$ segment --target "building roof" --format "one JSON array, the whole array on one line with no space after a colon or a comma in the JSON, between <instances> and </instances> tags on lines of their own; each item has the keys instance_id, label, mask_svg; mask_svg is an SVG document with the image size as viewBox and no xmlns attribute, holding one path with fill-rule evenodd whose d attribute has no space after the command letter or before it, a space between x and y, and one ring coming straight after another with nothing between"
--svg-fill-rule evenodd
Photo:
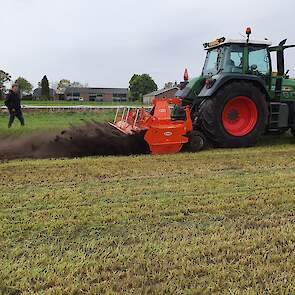
<instances>
[{"instance_id":1,"label":"building roof","mask_svg":"<svg viewBox=\"0 0 295 295\"><path fill-rule=\"evenodd\" d=\"M175 87L168 88L164 89L162 89L149 93L143 96L146 97L156 96L164 93L175 89L176 90L178 90L178 87L175 86Z\"/></svg>"}]
</instances>

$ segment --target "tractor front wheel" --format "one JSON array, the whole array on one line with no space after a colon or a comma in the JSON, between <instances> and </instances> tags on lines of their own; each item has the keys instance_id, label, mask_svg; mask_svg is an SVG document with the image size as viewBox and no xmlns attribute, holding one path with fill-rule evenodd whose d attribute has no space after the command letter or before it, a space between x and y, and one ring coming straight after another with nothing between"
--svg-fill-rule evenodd
<instances>
[{"instance_id":1,"label":"tractor front wheel","mask_svg":"<svg viewBox=\"0 0 295 295\"><path fill-rule=\"evenodd\" d=\"M205 100L200 107L197 119L197 126L216 147L247 147L255 145L261 135L265 132L268 116L268 110L265 96L258 87L250 83L244 82L232 82L219 90L214 97Z\"/></svg>"}]
</instances>

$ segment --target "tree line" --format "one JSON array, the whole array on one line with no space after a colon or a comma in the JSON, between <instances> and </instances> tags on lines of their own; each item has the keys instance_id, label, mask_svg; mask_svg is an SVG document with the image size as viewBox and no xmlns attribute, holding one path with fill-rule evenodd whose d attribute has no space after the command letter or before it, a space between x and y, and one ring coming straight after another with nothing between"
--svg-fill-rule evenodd
<instances>
[{"instance_id":1,"label":"tree line","mask_svg":"<svg viewBox=\"0 0 295 295\"><path fill-rule=\"evenodd\" d=\"M158 86L153 79L149 74L134 74L131 78L129 82L129 98L131 101L142 100L143 96L151 92L158 90ZM59 94L64 94L68 87L87 87L88 85L83 84L79 82L72 82L67 79L62 79L55 85L54 90ZM18 84L21 94L27 96L32 96L33 86L28 80L23 77L18 77L13 83ZM40 96L41 99L51 99L51 91L49 82L46 74L38 84L38 87L41 89ZM7 84L12 81L11 75L3 70L0 70L0 99L4 97L7 90ZM171 81L167 84L166 82L165 86L170 85Z\"/></svg>"}]
</instances>

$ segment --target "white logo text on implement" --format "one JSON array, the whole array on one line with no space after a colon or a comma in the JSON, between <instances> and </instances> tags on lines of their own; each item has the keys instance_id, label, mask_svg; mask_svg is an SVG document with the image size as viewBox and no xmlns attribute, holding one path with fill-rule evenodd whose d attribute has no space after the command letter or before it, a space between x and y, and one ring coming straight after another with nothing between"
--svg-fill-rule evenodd
<instances>
[{"instance_id":1,"label":"white logo text on implement","mask_svg":"<svg viewBox=\"0 0 295 295\"><path fill-rule=\"evenodd\" d=\"M174 134L171 132L166 132L164 134L166 137L170 137Z\"/></svg>"}]
</instances>

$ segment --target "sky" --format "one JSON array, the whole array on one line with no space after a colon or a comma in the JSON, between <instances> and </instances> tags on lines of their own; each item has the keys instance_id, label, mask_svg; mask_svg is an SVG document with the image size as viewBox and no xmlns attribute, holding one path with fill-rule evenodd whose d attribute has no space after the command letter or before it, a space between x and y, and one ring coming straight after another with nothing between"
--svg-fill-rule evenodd
<instances>
[{"instance_id":1,"label":"sky","mask_svg":"<svg viewBox=\"0 0 295 295\"><path fill-rule=\"evenodd\" d=\"M21 75L36 86L45 73L50 82L54 83L64 78L85 83L92 87L128 87L128 82L134 73L147 73L151 75L160 88L168 81L182 81L184 69L188 68L191 76L196 76L201 72L205 55L202 44L220 37L236 38L241 39L246 27L251 26L254 40L267 38L275 44L287 37L290 43L295 44L295 15L295 0L274 1L266 0L223 0L200 1L196 0L84 0L0 0L0 25L1 29L0 50L0 68L10 73L14 79ZM287 51L286 59L291 75L295 76L295 49Z\"/></svg>"}]
</instances>

